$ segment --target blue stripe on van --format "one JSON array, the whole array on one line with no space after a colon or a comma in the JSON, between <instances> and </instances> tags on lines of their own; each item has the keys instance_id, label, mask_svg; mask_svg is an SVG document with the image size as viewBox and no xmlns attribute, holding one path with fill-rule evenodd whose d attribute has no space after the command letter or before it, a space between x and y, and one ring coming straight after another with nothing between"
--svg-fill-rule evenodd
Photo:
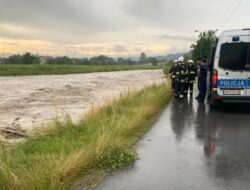
<instances>
[{"instance_id":1,"label":"blue stripe on van","mask_svg":"<svg viewBox=\"0 0 250 190\"><path fill-rule=\"evenodd\" d=\"M250 88L250 80L234 79L219 79L218 82L218 88Z\"/></svg>"}]
</instances>

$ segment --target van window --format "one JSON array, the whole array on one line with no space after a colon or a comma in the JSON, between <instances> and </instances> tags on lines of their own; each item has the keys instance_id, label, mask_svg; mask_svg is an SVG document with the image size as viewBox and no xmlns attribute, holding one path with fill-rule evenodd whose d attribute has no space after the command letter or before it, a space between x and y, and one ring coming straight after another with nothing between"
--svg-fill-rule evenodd
<instances>
[{"instance_id":1,"label":"van window","mask_svg":"<svg viewBox=\"0 0 250 190\"><path fill-rule=\"evenodd\" d=\"M220 67L225 69L234 70L249 70L250 68L248 63L249 57L249 43L242 42L240 43L228 43L222 44L221 48L219 64Z\"/></svg>"}]
</instances>

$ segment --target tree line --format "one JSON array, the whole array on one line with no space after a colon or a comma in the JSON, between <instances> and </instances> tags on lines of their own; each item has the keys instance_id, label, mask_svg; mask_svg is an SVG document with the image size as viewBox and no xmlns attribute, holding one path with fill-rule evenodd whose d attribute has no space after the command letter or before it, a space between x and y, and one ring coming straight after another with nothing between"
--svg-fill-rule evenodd
<instances>
[{"instance_id":1,"label":"tree line","mask_svg":"<svg viewBox=\"0 0 250 190\"><path fill-rule=\"evenodd\" d=\"M209 55L211 47L213 43L216 39L216 30L210 30L201 32L200 31L199 38L196 42L196 43L191 45L192 57L192 59L196 61L198 58L207 59Z\"/></svg>"},{"instance_id":2,"label":"tree line","mask_svg":"<svg viewBox=\"0 0 250 190\"><path fill-rule=\"evenodd\" d=\"M155 57L147 57L145 53L143 51L140 55L139 59L137 60L133 60L130 58L126 58L120 57L116 59L114 58L103 55L96 56L89 58L71 58L67 56L59 56L55 57L49 56L41 56L26 52L25 54L21 55L18 54L9 56L8 58L0 59L1 64L60 64L69 64L90 65L129 65L146 64L157 65L159 60Z\"/></svg>"}]
</instances>

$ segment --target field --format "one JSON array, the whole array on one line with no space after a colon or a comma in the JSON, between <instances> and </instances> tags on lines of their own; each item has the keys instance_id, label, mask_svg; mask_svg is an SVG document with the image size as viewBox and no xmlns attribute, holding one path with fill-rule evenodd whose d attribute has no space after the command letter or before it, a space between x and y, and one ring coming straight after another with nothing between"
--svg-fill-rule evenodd
<instances>
[{"instance_id":1,"label":"field","mask_svg":"<svg viewBox=\"0 0 250 190\"><path fill-rule=\"evenodd\" d=\"M4 64L0 65L0 76L10 76L31 75L44 75L63 74L67 74L86 73L99 72L116 71L137 70L145 70L158 69L163 67L161 66L149 66L145 65L125 66L105 66L99 65L101 66L81 65L40 65L36 64L30 65L21 65Z\"/></svg>"},{"instance_id":2,"label":"field","mask_svg":"<svg viewBox=\"0 0 250 190\"><path fill-rule=\"evenodd\" d=\"M21 190L34 189L38 190L49 189L68 189L79 180L83 180L85 185L85 189L89 189L106 173L132 163L136 158L136 154L132 148L137 141L149 128L157 115L169 101L171 96L169 85L165 83L160 85L153 85L138 92L129 92L113 102L107 102L106 106L94 109L87 114L86 117L76 124L71 121L70 117L66 117L64 123L56 120L48 127L33 131L33 133L26 141L13 145L7 146L2 144L0 151L0 189L11 190Z\"/></svg>"}]
</instances>

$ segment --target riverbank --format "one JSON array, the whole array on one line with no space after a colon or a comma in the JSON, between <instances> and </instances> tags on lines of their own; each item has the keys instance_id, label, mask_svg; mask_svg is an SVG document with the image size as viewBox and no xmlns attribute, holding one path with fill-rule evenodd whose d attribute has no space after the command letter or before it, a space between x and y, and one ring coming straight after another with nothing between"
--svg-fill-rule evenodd
<instances>
[{"instance_id":1,"label":"riverbank","mask_svg":"<svg viewBox=\"0 0 250 190\"><path fill-rule=\"evenodd\" d=\"M29 65L7 64L1 64L0 67L0 76L13 76L34 75L46 75L67 74L72 74L87 73L100 72L117 71L138 70L145 70L160 69L163 67L161 66L157 66L139 65L131 66L127 65L123 66L117 66L109 65L111 66L101 65L95 65L97 66L91 65L45 65L35 64Z\"/></svg>"},{"instance_id":2,"label":"riverbank","mask_svg":"<svg viewBox=\"0 0 250 190\"><path fill-rule=\"evenodd\" d=\"M118 99L100 108L94 109L86 115L86 117L76 124L67 116L64 122L54 121L49 127L41 128L35 132L25 141L14 145L8 146L2 145L0 152L0 188L8 190L17 190L35 189L39 190L46 189L68 189L79 180L86 181L86 188L90 187L106 173L132 163L136 158L136 154L132 147L137 141L150 127L156 116L169 101L171 97L170 85L165 84L155 85L146 88L138 92L129 92Z\"/></svg>"}]
</instances>

